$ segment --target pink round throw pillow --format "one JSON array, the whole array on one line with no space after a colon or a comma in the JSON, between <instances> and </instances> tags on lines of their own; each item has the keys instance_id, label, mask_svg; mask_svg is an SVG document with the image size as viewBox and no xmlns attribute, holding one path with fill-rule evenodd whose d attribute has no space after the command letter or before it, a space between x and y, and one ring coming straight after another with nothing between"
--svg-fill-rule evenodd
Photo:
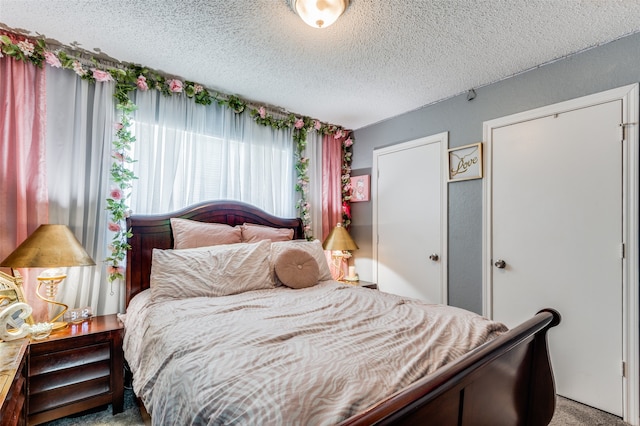
<instances>
[{"instance_id":1,"label":"pink round throw pillow","mask_svg":"<svg viewBox=\"0 0 640 426\"><path fill-rule=\"evenodd\" d=\"M279 254L275 261L274 267L277 278L285 286L296 289L310 287L318 283L319 277L319 267L313 256L304 250L295 248L290 248Z\"/></svg>"}]
</instances>

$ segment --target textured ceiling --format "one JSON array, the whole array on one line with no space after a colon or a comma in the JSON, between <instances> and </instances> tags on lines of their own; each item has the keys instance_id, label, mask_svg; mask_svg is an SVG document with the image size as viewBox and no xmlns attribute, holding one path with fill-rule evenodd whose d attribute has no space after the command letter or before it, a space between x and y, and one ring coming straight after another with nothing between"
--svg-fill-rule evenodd
<instances>
[{"instance_id":1,"label":"textured ceiling","mask_svg":"<svg viewBox=\"0 0 640 426\"><path fill-rule=\"evenodd\" d=\"M117 60L139 64L260 104L267 104L353 129L357 129L504 78L539 65L640 30L640 0L353 0L344 15L332 26L322 30L309 27L290 9L286 0L0 0L0 27L22 30L31 35L42 35L66 45L77 42L82 48L92 51L96 49Z\"/></svg>"}]
</instances>

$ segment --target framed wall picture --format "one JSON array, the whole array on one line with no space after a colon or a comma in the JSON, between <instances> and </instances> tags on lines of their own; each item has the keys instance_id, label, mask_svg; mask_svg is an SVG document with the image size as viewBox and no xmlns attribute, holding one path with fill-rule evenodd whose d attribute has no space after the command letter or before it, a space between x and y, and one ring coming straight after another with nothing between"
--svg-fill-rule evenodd
<instances>
[{"instance_id":1,"label":"framed wall picture","mask_svg":"<svg viewBox=\"0 0 640 426\"><path fill-rule=\"evenodd\" d=\"M355 176L350 178L351 188L351 202L360 202L369 201L370 197L370 175L362 175L360 176Z\"/></svg>"},{"instance_id":2,"label":"framed wall picture","mask_svg":"<svg viewBox=\"0 0 640 426\"><path fill-rule=\"evenodd\" d=\"M448 182L482 178L483 176L482 151L482 142L472 144L463 146L462 147L452 148L448 150Z\"/></svg>"}]
</instances>

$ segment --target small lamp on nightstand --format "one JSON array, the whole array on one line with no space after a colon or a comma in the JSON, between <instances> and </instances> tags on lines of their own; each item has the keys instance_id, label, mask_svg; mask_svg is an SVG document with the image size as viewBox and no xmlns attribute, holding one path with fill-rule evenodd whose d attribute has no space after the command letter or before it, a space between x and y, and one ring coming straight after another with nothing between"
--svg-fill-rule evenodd
<instances>
[{"instance_id":1,"label":"small lamp on nightstand","mask_svg":"<svg viewBox=\"0 0 640 426\"><path fill-rule=\"evenodd\" d=\"M344 272L342 267L344 259L348 259L351 255L350 251L358 249L358 247L342 224L338 223L325 240L323 244L323 249L331 251L335 269L339 271L336 280L341 281L344 279Z\"/></svg>"},{"instance_id":2,"label":"small lamp on nightstand","mask_svg":"<svg viewBox=\"0 0 640 426\"><path fill-rule=\"evenodd\" d=\"M55 300L57 294L58 286L67 276L60 267L85 266L91 266L96 264L86 252L75 236L67 226L46 224L40 226L6 258L0 263L1 267L20 268L53 268L43 271L37 278L39 283L36 294L43 301L62 307L62 310L49 321L53 324L53 329L61 328L67 325L63 322L56 321L64 315L69 306ZM44 296L40 293L44 286Z\"/></svg>"}]
</instances>

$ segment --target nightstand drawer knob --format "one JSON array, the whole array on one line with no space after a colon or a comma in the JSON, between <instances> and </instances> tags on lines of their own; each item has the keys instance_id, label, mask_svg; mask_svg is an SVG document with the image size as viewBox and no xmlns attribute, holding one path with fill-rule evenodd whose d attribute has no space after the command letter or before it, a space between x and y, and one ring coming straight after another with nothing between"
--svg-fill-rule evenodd
<instances>
[{"instance_id":1,"label":"nightstand drawer knob","mask_svg":"<svg viewBox=\"0 0 640 426\"><path fill-rule=\"evenodd\" d=\"M494 265L498 268L500 269L504 269L506 266L506 262L504 260L500 259L496 261Z\"/></svg>"},{"instance_id":2,"label":"nightstand drawer knob","mask_svg":"<svg viewBox=\"0 0 640 426\"><path fill-rule=\"evenodd\" d=\"M434 253L429 256L430 261L431 260L434 261L434 262L439 260L439 255L435 253Z\"/></svg>"}]
</instances>

